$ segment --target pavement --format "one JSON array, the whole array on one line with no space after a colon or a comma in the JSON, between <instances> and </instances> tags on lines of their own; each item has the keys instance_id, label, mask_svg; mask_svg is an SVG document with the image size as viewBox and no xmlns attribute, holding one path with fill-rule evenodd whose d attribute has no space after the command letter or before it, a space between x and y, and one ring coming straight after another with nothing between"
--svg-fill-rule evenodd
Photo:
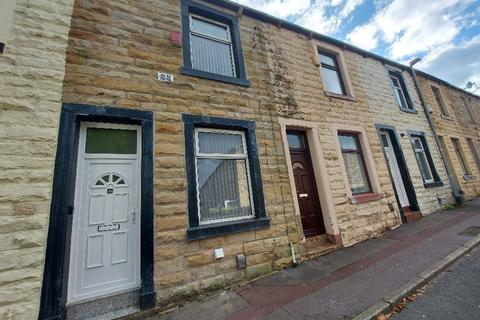
<instances>
[{"instance_id":1,"label":"pavement","mask_svg":"<svg viewBox=\"0 0 480 320\"><path fill-rule=\"evenodd\" d=\"M423 294L418 296L414 301L410 303L399 313L393 315L392 320L409 320L414 319L437 320L453 320L480 319L480 248L475 248L442 273L427 285Z\"/></svg>"},{"instance_id":2,"label":"pavement","mask_svg":"<svg viewBox=\"0 0 480 320\"><path fill-rule=\"evenodd\" d=\"M347 248L341 249L257 280L248 285L232 290L224 291L204 301L197 301L164 315L151 318L153 320L244 320L254 319L277 320L310 319L371 319L376 315L388 309L405 295L434 278L439 273L474 248L480 241L480 199L475 199L460 207L429 215L413 223L403 225L386 233L382 237L368 240Z\"/></svg>"}]
</instances>

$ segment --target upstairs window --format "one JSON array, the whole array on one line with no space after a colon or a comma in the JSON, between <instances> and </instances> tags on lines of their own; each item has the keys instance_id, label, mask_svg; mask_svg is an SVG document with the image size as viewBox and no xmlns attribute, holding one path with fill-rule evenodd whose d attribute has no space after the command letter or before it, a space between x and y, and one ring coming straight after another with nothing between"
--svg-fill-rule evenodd
<instances>
[{"instance_id":1,"label":"upstairs window","mask_svg":"<svg viewBox=\"0 0 480 320\"><path fill-rule=\"evenodd\" d=\"M190 37L192 68L198 70L209 72L231 77L236 77L234 58L233 54L230 30L229 26L195 15L190 15Z\"/></svg>"},{"instance_id":2,"label":"upstairs window","mask_svg":"<svg viewBox=\"0 0 480 320\"><path fill-rule=\"evenodd\" d=\"M400 72L394 71L389 71L389 76L396 100L401 109L408 110L414 110L413 106L410 99L403 77Z\"/></svg>"},{"instance_id":3,"label":"upstairs window","mask_svg":"<svg viewBox=\"0 0 480 320\"><path fill-rule=\"evenodd\" d=\"M182 0L182 30L183 52L184 65L181 69L181 73L213 80L242 85L249 86L250 82L246 79L246 75L242 52L238 19L236 16L227 14L188 0Z\"/></svg>"},{"instance_id":4,"label":"upstairs window","mask_svg":"<svg viewBox=\"0 0 480 320\"><path fill-rule=\"evenodd\" d=\"M467 115L467 120L473 123L475 123L475 121L469 105L466 100L465 97L461 97L462 104L466 115Z\"/></svg>"},{"instance_id":5,"label":"upstairs window","mask_svg":"<svg viewBox=\"0 0 480 320\"><path fill-rule=\"evenodd\" d=\"M437 105L441 113L444 117L448 117L450 116L447 109L440 92L439 88L435 87L436 86L431 86L432 91Z\"/></svg>"},{"instance_id":6,"label":"upstairs window","mask_svg":"<svg viewBox=\"0 0 480 320\"><path fill-rule=\"evenodd\" d=\"M353 195L363 194L372 192L371 184L369 179L363 154L359 139L359 134L355 133L340 132L338 136L346 172L350 188Z\"/></svg>"},{"instance_id":7,"label":"upstairs window","mask_svg":"<svg viewBox=\"0 0 480 320\"><path fill-rule=\"evenodd\" d=\"M346 92L340 69L338 63L337 58L335 55L318 50L318 54L319 53L321 73L326 92L328 92L340 95L346 95Z\"/></svg>"}]
</instances>

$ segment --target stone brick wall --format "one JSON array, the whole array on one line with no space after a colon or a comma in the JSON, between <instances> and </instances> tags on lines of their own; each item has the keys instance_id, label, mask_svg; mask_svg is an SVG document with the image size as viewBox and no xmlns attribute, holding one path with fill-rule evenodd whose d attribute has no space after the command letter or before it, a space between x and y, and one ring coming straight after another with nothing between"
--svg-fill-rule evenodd
<instances>
[{"instance_id":1,"label":"stone brick wall","mask_svg":"<svg viewBox=\"0 0 480 320\"><path fill-rule=\"evenodd\" d=\"M438 135L443 136L447 147L447 151L453 164L456 177L460 184L460 188L465 192L464 197L468 200L479 195L480 187L480 172L471 152L466 140L467 137L471 138L476 144L477 152L480 152L480 98L476 98L471 95L466 94L459 90L435 81L427 79L423 76L419 76L420 86L427 104L430 108L433 120L437 129ZM475 178L468 180L464 179L462 171L451 141L451 137L458 138L460 141L468 163ZM432 84L440 88L440 91L449 114L450 118L443 117L433 95L431 87ZM465 97L469 105L475 119L475 124L468 119L461 100L461 96Z\"/></svg>"},{"instance_id":2,"label":"stone brick wall","mask_svg":"<svg viewBox=\"0 0 480 320\"><path fill-rule=\"evenodd\" d=\"M362 89L366 91L370 114L374 123L394 126L399 136L401 146L409 172L415 191L420 210L424 215L440 210L443 205L453 202L452 193L445 168L441 160L439 151L430 128L411 75L407 70L402 72L408 92L414 106L418 113L401 112L396 101L385 66L381 62L355 55L355 59L351 67L355 69L354 73L358 72L357 76L363 80L361 83ZM424 132L427 143L437 172L444 185L440 187L430 188L425 188L418 164L406 130ZM381 179L389 179L388 171L383 168L386 164L381 153L379 159L382 169ZM381 151L380 141L377 137L371 141L373 147Z\"/></svg>"},{"instance_id":3,"label":"stone brick wall","mask_svg":"<svg viewBox=\"0 0 480 320\"><path fill-rule=\"evenodd\" d=\"M0 319L35 319L38 315L49 213L51 186L58 128L58 123L65 67L65 57L73 0L46 0L30 1L18 0L14 5L13 19L9 36L5 53L0 55L0 214Z\"/></svg>"},{"instance_id":4,"label":"stone brick wall","mask_svg":"<svg viewBox=\"0 0 480 320\"><path fill-rule=\"evenodd\" d=\"M217 288L252 279L288 265L291 261L289 242L293 243L297 252L303 252L301 223L294 207L279 118L295 119L315 123L325 163L334 211L344 245L349 245L378 234L400 223L394 192L375 127L377 123L394 125L400 135L408 130L423 131L444 186L425 190L412 148L406 135L400 140L422 213L427 214L440 208L438 197L446 204L452 200L448 180L409 73L403 72L418 115L399 112L382 63L347 51L343 52L347 70L355 96L354 100L341 99L325 95L319 69L314 63L312 41L305 36L243 16L239 17L243 51L250 88L182 75L179 71L183 63L182 46L170 41L170 33L182 31L179 0L146 1L80 0L39 0L34 3L21 0L16 3L12 34L6 54L0 56L0 74L5 81L0 87L1 158L0 229L0 318L30 319L36 317L39 303L59 116L60 102L98 105L154 111L155 121L154 193L155 197L155 282L159 304L164 305ZM271 221L271 228L194 241L186 241L187 217L187 201L182 113L251 120L255 122L267 214ZM339 127L360 128L366 133L382 198L374 201L354 204L349 198L334 129ZM478 127L453 121L438 127L445 135L474 136L478 139ZM162 83L157 80L157 72L167 72L175 75L174 83ZM477 180L468 180L463 187L470 198L476 193ZM246 254L247 268L242 270L237 269L235 256L240 253ZM446 87L449 104L457 106L458 92ZM462 141L472 169L480 177L466 142ZM213 248L224 247L225 259L214 260ZM480 122L480 103L474 99L470 105ZM436 117L438 123L447 121ZM457 161L451 149L452 160Z\"/></svg>"},{"instance_id":5,"label":"stone brick wall","mask_svg":"<svg viewBox=\"0 0 480 320\"><path fill-rule=\"evenodd\" d=\"M183 63L181 46L170 42L170 32L181 30L181 22L179 0L155 2L131 1L129 5L111 1L76 1L71 27L63 97L63 101L153 111L155 120L155 161L154 165L155 225L155 281L159 303L164 304L186 296L197 296L200 291L222 287L242 280L254 278L291 263L288 241L298 242L288 179L278 123L271 114L270 76L265 59L265 46L256 35L256 22L246 17L241 17L241 36L248 77L252 84L249 88L181 75L179 70ZM255 121L267 213L271 221L271 228L202 240L186 241L187 217L187 200L184 153L184 138L181 117L182 113L244 119ZM174 83L163 83L156 80L158 71L175 74ZM235 256L240 253L246 254L247 266L245 270L237 270ZM213 248L224 247L225 258L215 262Z\"/></svg>"},{"instance_id":6,"label":"stone brick wall","mask_svg":"<svg viewBox=\"0 0 480 320\"><path fill-rule=\"evenodd\" d=\"M282 117L308 121L316 123L326 166L337 219L344 245L349 245L370 237L394 226L399 224L398 211L392 212L388 206L389 202L395 202L392 186L388 178L381 181L381 192L387 192L391 195L376 201L358 204L352 204L348 198L336 141L337 137L332 128L337 125L361 127L365 129L370 142L378 140L366 96L362 88L360 75L354 71L355 55L345 52L347 68L352 79L352 83L357 101L352 101L329 97L324 94L324 90L320 76L320 70L312 62L313 49L311 41L307 37L272 25L258 24L257 31L266 38L268 57L275 97L273 108L276 114ZM381 165L386 163L377 143L377 151L371 149L377 163ZM376 166L376 170L379 177L384 177L387 171L385 166Z\"/></svg>"}]
</instances>

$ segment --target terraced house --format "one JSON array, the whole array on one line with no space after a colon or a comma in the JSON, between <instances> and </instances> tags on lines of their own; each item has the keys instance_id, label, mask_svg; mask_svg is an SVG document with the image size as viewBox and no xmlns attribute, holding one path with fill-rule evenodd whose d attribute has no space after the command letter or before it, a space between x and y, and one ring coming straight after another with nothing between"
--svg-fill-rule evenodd
<instances>
[{"instance_id":1,"label":"terraced house","mask_svg":"<svg viewBox=\"0 0 480 320\"><path fill-rule=\"evenodd\" d=\"M0 319L89 319L100 315L109 318L135 313L156 312L209 292L250 280L308 258L376 236L389 229L476 196L479 190L480 98L432 76L413 69L336 40L242 6L223 0L187 1L41 0L1 2L2 20L0 66L1 180Z\"/></svg>"}]
</instances>

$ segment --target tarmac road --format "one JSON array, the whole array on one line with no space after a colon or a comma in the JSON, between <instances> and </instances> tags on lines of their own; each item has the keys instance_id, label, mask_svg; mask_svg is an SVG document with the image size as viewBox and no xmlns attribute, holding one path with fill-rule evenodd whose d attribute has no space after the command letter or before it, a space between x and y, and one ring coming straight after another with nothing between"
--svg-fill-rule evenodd
<instances>
[{"instance_id":1,"label":"tarmac road","mask_svg":"<svg viewBox=\"0 0 480 320\"><path fill-rule=\"evenodd\" d=\"M409 303L406 308L399 313L394 315L391 319L396 320L414 320L418 319L433 320L460 320L480 319L480 248L477 247L450 267L431 282L425 289L425 293L417 297L415 301Z\"/></svg>"}]
</instances>

